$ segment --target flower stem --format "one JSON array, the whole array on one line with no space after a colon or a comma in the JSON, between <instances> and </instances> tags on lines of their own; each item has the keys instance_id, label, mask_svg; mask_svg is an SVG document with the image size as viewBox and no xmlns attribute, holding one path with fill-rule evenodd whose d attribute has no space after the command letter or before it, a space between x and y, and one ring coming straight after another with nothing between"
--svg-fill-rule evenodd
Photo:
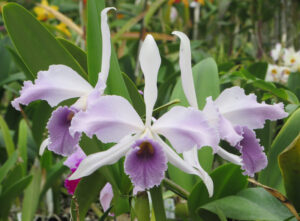
<instances>
[{"instance_id":1,"label":"flower stem","mask_svg":"<svg viewBox=\"0 0 300 221\"><path fill-rule=\"evenodd\" d=\"M175 193L184 199L187 199L190 193L186 190L177 184L175 183L171 180L167 178L164 178L163 183L164 186L168 189Z\"/></svg>"},{"instance_id":2,"label":"flower stem","mask_svg":"<svg viewBox=\"0 0 300 221\"><path fill-rule=\"evenodd\" d=\"M155 216L155 220L164 221L166 221L166 217L164 205L163 201L162 192L161 186L157 186L159 187L154 187L150 189L150 193L151 195L154 212Z\"/></svg>"}]
</instances>

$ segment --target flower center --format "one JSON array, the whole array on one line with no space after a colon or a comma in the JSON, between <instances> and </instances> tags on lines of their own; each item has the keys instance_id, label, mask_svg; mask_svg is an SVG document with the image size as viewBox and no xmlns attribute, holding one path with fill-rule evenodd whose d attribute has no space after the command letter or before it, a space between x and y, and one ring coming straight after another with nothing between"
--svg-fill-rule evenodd
<instances>
[{"instance_id":1,"label":"flower center","mask_svg":"<svg viewBox=\"0 0 300 221\"><path fill-rule=\"evenodd\" d=\"M294 64L296 60L293 58L289 61L293 64L293 62Z\"/></svg>"},{"instance_id":2,"label":"flower center","mask_svg":"<svg viewBox=\"0 0 300 221\"><path fill-rule=\"evenodd\" d=\"M154 153L155 152L153 147L151 143L146 141L142 143L139 146L139 150L137 151L137 155L143 157L148 157L153 155Z\"/></svg>"},{"instance_id":3,"label":"flower center","mask_svg":"<svg viewBox=\"0 0 300 221\"><path fill-rule=\"evenodd\" d=\"M272 69L271 73L275 75L276 73L277 75L277 70L276 69Z\"/></svg>"},{"instance_id":4,"label":"flower center","mask_svg":"<svg viewBox=\"0 0 300 221\"><path fill-rule=\"evenodd\" d=\"M70 122L74 116L75 114L72 110L67 116L67 121Z\"/></svg>"}]
</instances>

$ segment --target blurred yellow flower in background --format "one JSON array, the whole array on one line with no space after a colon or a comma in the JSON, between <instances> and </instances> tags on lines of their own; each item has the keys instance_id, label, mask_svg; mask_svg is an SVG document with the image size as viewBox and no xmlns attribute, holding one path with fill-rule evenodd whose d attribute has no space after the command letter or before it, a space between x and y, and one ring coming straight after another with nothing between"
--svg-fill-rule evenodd
<instances>
[{"instance_id":1,"label":"blurred yellow flower in background","mask_svg":"<svg viewBox=\"0 0 300 221\"><path fill-rule=\"evenodd\" d=\"M69 31L65 23L61 23L57 25L56 24L55 28L62 32L67 36L70 37L71 36L71 32Z\"/></svg>"},{"instance_id":2,"label":"blurred yellow flower in background","mask_svg":"<svg viewBox=\"0 0 300 221\"><path fill-rule=\"evenodd\" d=\"M37 14L37 19L42 21L46 21L45 20L54 18L54 15L43 8L39 6L35 6L37 7L34 7L33 11ZM49 5L47 0L42 0L41 3L41 5L49 6ZM58 6L52 5L50 5L50 7L56 11L58 11Z\"/></svg>"}]
</instances>

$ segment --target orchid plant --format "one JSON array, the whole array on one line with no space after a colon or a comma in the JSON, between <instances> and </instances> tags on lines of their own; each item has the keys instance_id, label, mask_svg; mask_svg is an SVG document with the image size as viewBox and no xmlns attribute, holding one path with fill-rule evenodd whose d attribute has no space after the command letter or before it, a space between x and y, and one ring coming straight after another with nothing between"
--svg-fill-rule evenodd
<instances>
[{"instance_id":1,"label":"orchid plant","mask_svg":"<svg viewBox=\"0 0 300 221\"><path fill-rule=\"evenodd\" d=\"M27 105L33 101L40 100L44 100L48 102L51 107L55 107L63 101L73 98L78 98L76 102L69 107L67 106L61 106L56 109L49 120L47 126L49 133L49 138L44 141L41 148L40 153L48 146L48 149L62 156L68 156L75 152L79 147L80 133L70 135L69 130L73 117L77 115L79 112L86 111L93 102L104 93L106 86L106 82L109 71L111 49L110 44L110 33L107 21L107 12L114 8L105 8L101 14L101 21L102 43L103 47L102 54L102 65L97 84L94 88L81 76L69 67L64 65L51 65L47 71L41 71L37 74L37 78L33 84L31 81L25 81L21 91L20 92L20 96L12 101L12 105L15 109L20 110L20 104Z\"/></svg>"},{"instance_id":2,"label":"orchid plant","mask_svg":"<svg viewBox=\"0 0 300 221\"><path fill-rule=\"evenodd\" d=\"M183 160L176 152L181 153L194 148L200 148L204 146L209 146L216 148L219 141L217 133L207 122L204 114L194 108L187 108L176 106L152 123L152 114L154 105L157 98L157 76L161 60L158 48L152 36L148 34L142 46L139 57L140 64L144 74L145 80L144 98L146 106L146 119L144 124L138 114L127 100L118 96L104 96L100 98L84 112L78 113L73 119L71 123L70 132L74 136L78 133L85 132L90 138L94 135L103 142L113 142L117 144L106 151L104 151L87 156L81 163L78 168L69 179L77 179L89 175L99 168L105 165L111 165L118 161L121 157L126 156L124 165L125 169L135 187L140 190L149 189L161 183L167 168L167 162L171 163L185 172L199 176L206 184L209 194L213 195L213 184L211 179L207 173L200 167L196 168ZM166 144L159 135L166 137L176 151Z\"/></svg>"},{"instance_id":3,"label":"orchid plant","mask_svg":"<svg viewBox=\"0 0 300 221\"><path fill-rule=\"evenodd\" d=\"M300 54L292 49L283 49L279 43L272 52L273 66L261 61L243 60L245 53L235 53L234 45L227 53L236 56L231 60L223 57L227 44L221 45L205 51L212 56L216 55L217 59L203 57L199 49L203 33L208 41L207 31L202 33L200 39L197 30L205 22L199 18L211 17L207 10L219 7L219 3L206 2L200 13L200 0L193 2L196 7L193 18L189 17L189 10L184 6L184 24L180 14L174 21L162 25L163 31L150 18L158 14L168 22L172 4L181 14L183 5L175 5L178 1L160 2L148 1L149 10L144 10L139 1L127 4L116 17L122 19L112 23L113 30L112 39L108 22L108 13L113 7L105 8L104 1L91 0L80 2L81 15L76 20L79 32L72 32L72 38L85 43L78 47L70 41L55 37L56 30L47 30L39 21L53 18L54 13L51 1L42 0L42 4L33 9L38 18L17 3L8 3L3 8L3 20L12 45L11 53L20 64L23 72L2 80L0 86L10 82L1 92L1 99L20 112L0 107L5 116L0 118L0 147L4 142L7 154L1 155L0 164L0 220L15 219L7 212L21 214L21 220L31 220L47 210L44 216L59 215L61 206L58 198L63 195L69 209L63 211L74 220L85 220L87 215L102 220L115 220L124 215L132 220L217 220L216 214L220 219L245 220L288 220L294 215L297 219L300 206L298 182L299 174L299 123L300 115L298 93ZM187 35L179 31L174 31L173 36L168 34L172 27L183 27L187 33L194 18L192 34L194 40L191 44ZM141 18L148 33L141 31L137 42L135 39ZM22 108L37 100L45 100L50 106L40 105ZM133 18L126 10L129 5L136 6L137 17ZM285 83L289 78L288 85L274 84L266 81ZM52 14L44 10L44 6L52 7ZM41 115L35 108L48 109ZM136 48L138 56L134 60L132 53ZM24 117L15 131L16 121ZM2 35L7 33L1 32L0 49L2 54ZM284 184L287 197L281 194ZM62 13L66 9L59 3ZM165 7L161 13L153 13ZM87 21L81 16L87 14ZM270 189L277 199L269 193ZM23 83L19 95L17 92ZM38 155L36 146L40 146Z\"/></svg>"},{"instance_id":4,"label":"orchid plant","mask_svg":"<svg viewBox=\"0 0 300 221\"><path fill-rule=\"evenodd\" d=\"M288 116L284 109L283 103L274 104L258 103L255 94L246 95L242 88L236 86L224 90L214 102L211 97L208 97L203 112L210 125L217 130L221 139L227 141L230 145L235 147L241 154L241 158L232 154L219 146L215 152L226 160L236 164L241 165L245 175L252 176L263 169L267 166L267 158L264 152L263 153L264 147L260 146L259 141L256 137L254 129L262 128L266 120L276 120L284 118ZM180 48L180 64L182 84L183 90L190 105L195 108L198 108L197 100L194 85L191 64L191 57L190 42L187 36L181 32L176 31L172 33L179 37L181 41ZM195 163L193 166L199 168L199 164L198 161L190 161ZM193 155L192 151L189 155Z\"/></svg>"}]
</instances>

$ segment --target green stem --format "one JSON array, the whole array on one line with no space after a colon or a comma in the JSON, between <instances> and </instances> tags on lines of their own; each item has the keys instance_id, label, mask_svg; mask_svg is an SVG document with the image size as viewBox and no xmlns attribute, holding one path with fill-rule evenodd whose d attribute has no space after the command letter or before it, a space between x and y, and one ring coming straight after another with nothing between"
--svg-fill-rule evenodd
<instances>
[{"instance_id":1,"label":"green stem","mask_svg":"<svg viewBox=\"0 0 300 221\"><path fill-rule=\"evenodd\" d=\"M175 193L181 197L185 199L187 199L190 193L186 190L177 184L175 183L171 180L167 178L164 178L163 183L164 186L168 189Z\"/></svg>"},{"instance_id":2,"label":"green stem","mask_svg":"<svg viewBox=\"0 0 300 221\"><path fill-rule=\"evenodd\" d=\"M164 205L163 201L162 192L161 186L157 186L159 187L154 187L150 189L150 193L151 195L153 208L155 216L155 220L164 221L166 221L166 217Z\"/></svg>"}]
</instances>

